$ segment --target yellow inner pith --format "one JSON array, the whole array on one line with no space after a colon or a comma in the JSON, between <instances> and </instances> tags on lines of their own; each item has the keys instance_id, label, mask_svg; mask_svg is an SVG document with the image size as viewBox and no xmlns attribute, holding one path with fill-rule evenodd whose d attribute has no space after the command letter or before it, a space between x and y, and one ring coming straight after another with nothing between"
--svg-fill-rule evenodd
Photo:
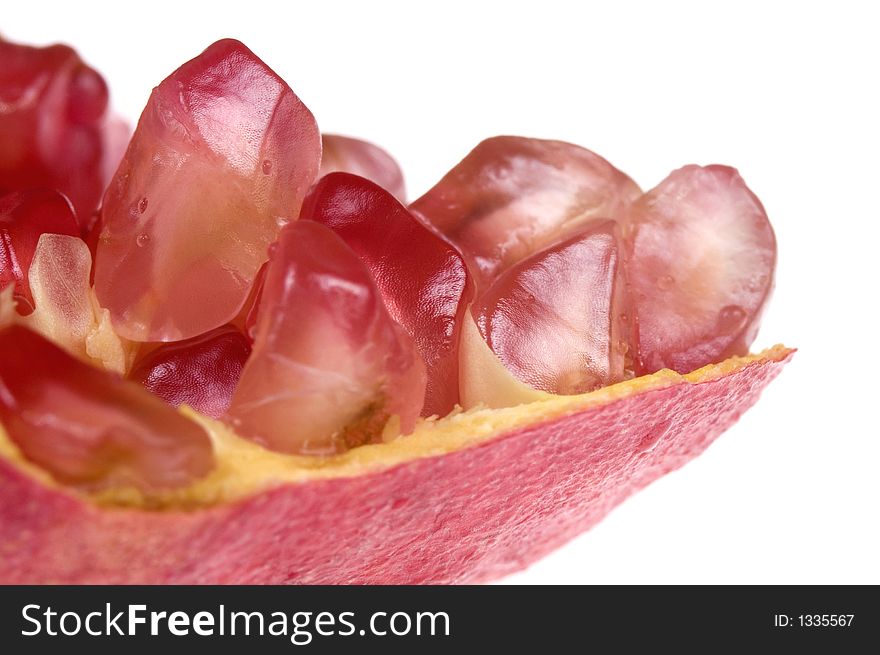
<instances>
[{"instance_id":1,"label":"yellow inner pith","mask_svg":"<svg viewBox=\"0 0 880 655\"><path fill-rule=\"evenodd\" d=\"M511 431L609 403L625 397L682 383L697 383L713 380L762 360L782 360L790 350L778 344L760 354L731 358L718 364L712 364L685 375L665 370L576 396L556 396L502 409L476 408L451 414L445 418L421 420L412 434L391 439L385 443L361 446L339 455L320 457L289 455L268 450L238 436L223 424L185 407L180 411L204 426L213 440L217 465L210 474L183 488L163 491L147 496L133 488L116 488L88 494L91 500L105 506L187 509L230 502L279 485L340 477L351 477L386 468L416 459L441 455L485 442ZM45 485L61 487L48 473L27 461L0 425L0 456L12 461Z\"/></svg>"}]
</instances>

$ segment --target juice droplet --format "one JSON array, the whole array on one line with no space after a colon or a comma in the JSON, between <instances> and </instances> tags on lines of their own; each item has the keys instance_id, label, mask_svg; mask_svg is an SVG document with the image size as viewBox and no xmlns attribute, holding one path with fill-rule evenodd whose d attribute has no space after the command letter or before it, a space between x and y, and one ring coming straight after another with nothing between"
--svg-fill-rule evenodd
<instances>
[{"instance_id":1,"label":"juice droplet","mask_svg":"<svg viewBox=\"0 0 880 655\"><path fill-rule=\"evenodd\" d=\"M662 290L668 290L672 288L675 283L674 278L670 275L663 275L657 279L657 286Z\"/></svg>"},{"instance_id":2,"label":"juice droplet","mask_svg":"<svg viewBox=\"0 0 880 655\"><path fill-rule=\"evenodd\" d=\"M284 217L276 217L276 223L279 228L282 228L289 223L289 219L288 219Z\"/></svg>"},{"instance_id":3,"label":"juice droplet","mask_svg":"<svg viewBox=\"0 0 880 655\"><path fill-rule=\"evenodd\" d=\"M142 214L146 212L148 205L148 200L146 196L142 197L138 205L138 210L140 214Z\"/></svg>"},{"instance_id":4,"label":"juice droplet","mask_svg":"<svg viewBox=\"0 0 880 655\"><path fill-rule=\"evenodd\" d=\"M148 234L141 234L137 236L136 241L138 247L143 247L149 242L150 238Z\"/></svg>"},{"instance_id":5,"label":"juice droplet","mask_svg":"<svg viewBox=\"0 0 880 655\"><path fill-rule=\"evenodd\" d=\"M718 316L718 329L721 334L731 334L740 330L744 325L747 318L747 314L743 308L737 305L729 305L721 309Z\"/></svg>"},{"instance_id":6,"label":"juice droplet","mask_svg":"<svg viewBox=\"0 0 880 655\"><path fill-rule=\"evenodd\" d=\"M264 160L262 163L262 171L265 175L269 175L271 173L272 167L272 162L269 160Z\"/></svg>"}]
</instances>

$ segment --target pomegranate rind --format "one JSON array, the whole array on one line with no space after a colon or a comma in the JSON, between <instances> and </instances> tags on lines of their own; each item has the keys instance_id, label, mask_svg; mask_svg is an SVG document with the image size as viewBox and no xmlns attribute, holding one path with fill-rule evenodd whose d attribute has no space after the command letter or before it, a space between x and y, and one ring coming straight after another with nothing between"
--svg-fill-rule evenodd
<instances>
[{"instance_id":1,"label":"pomegranate rind","mask_svg":"<svg viewBox=\"0 0 880 655\"><path fill-rule=\"evenodd\" d=\"M749 408L795 352L778 345L759 355L736 357L685 375L662 371L579 396L559 397L500 410L479 409L424 423L410 436L320 460L269 453L226 433L219 424L202 417L216 442L218 467L208 478L166 497L161 507L123 507L143 500L120 492L98 498L83 496L57 486L18 457L7 439L0 443L0 583L456 583L485 581L519 570L591 527L631 494L697 456Z\"/></svg>"}]
</instances>

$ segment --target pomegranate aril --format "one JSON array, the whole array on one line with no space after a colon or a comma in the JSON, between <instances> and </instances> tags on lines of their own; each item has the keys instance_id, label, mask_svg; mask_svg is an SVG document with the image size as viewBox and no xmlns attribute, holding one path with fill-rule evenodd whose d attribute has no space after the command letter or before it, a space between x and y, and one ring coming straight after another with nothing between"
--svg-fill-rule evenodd
<instances>
[{"instance_id":1,"label":"pomegranate aril","mask_svg":"<svg viewBox=\"0 0 880 655\"><path fill-rule=\"evenodd\" d=\"M228 409L231 398L245 362L250 354L251 346L247 338L235 327L223 326L205 334L186 341L160 345L135 364L129 377L166 402L174 406L185 404L208 416L218 418Z\"/></svg>"},{"instance_id":2,"label":"pomegranate aril","mask_svg":"<svg viewBox=\"0 0 880 655\"><path fill-rule=\"evenodd\" d=\"M746 185L735 169L715 165L705 167L687 166L676 171L631 206L627 218L628 277L631 287L631 300L637 313L638 350L636 372L643 375L667 367L683 373L731 356L746 354L759 326L760 316L772 290L776 255L775 237L762 205Z\"/></svg>"},{"instance_id":3,"label":"pomegranate aril","mask_svg":"<svg viewBox=\"0 0 880 655\"><path fill-rule=\"evenodd\" d=\"M0 193L39 187L58 189L70 199L80 222L85 221L98 206L115 153L110 141L118 140L106 119L108 96L106 84L100 74L82 62L76 52L67 46L57 45L41 48L19 45L0 39L0 189Z\"/></svg>"},{"instance_id":4,"label":"pomegranate aril","mask_svg":"<svg viewBox=\"0 0 880 655\"><path fill-rule=\"evenodd\" d=\"M313 116L282 80L240 42L223 39L180 68L153 91L122 162L105 195L100 236L97 246L95 286L101 304L109 309L119 334L134 341L172 341L188 339L232 321L245 303L255 277L283 223L298 216L302 199L318 172L321 150L320 137Z\"/></svg>"},{"instance_id":5,"label":"pomegranate aril","mask_svg":"<svg viewBox=\"0 0 880 655\"><path fill-rule=\"evenodd\" d=\"M586 392L624 379L629 330L620 317L627 312L616 225L609 220L592 225L584 231L533 255L505 271L474 305L473 314L483 336L492 350L516 377L535 389L558 394L574 394Z\"/></svg>"},{"instance_id":6,"label":"pomegranate aril","mask_svg":"<svg viewBox=\"0 0 880 655\"><path fill-rule=\"evenodd\" d=\"M225 418L239 434L278 451L307 454L330 454L368 442L378 442L390 416L398 416L402 433L412 430L425 398L425 370L412 340L390 316L368 269L345 243L328 228L313 221L296 221L283 228L267 269L252 355L245 365Z\"/></svg>"},{"instance_id":7,"label":"pomegranate aril","mask_svg":"<svg viewBox=\"0 0 880 655\"><path fill-rule=\"evenodd\" d=\"M131 125L119 115L111 114L106 121L104 131L105 144L104 148L105 152L102 178L108 182L112 179L126 152L132 133ZM82 224L85 220L83 235L85 239L87 234L89 220L86 215L80 218Z\"/></svg>"},{"instance_id":8,"label":"pomegranate aril","mask_svg":"<svg viewBox=\"0 0 880 655\"><path fill-rule=\"evenodd\" d=\"M323 152L319 177L335 172L345 172L355 174L370 180L389 192L401 202L405 202L405 187L403 175L399 165L388 152L376 145L359 139L333 134L322 134Z\"/></svg>"},{"instance_id":9,"label":"pomegranate aril","mask_svg":"<svg viewBox=\"0 0 880 655\"><path fill-rule=\"evenodd\" d=\"M427 193L412 204L411 208L458 246L473 265L479 288L483 289L508 267L564 237L567 232L579 229L594 219L617 219L627 204L639 196L640 190L632 180L601 157L587 150L568 143L518 137L504 136L484 140Z\"/></svg>"},{"instance_id":10,"label":"pomegranate aril","mask_svg":"<svg viewBox=\"0 0 880 655\"><path fill-rule=\"evenodd\" d=\"M351 247L368 267L375 279L390 314L414 339L428 371L427 389L423 414L445 416L458 402L458 346L462 319L474 292L467 267L460 254L449 244L419 221L387 191L367 179L346 173L333 173L321 179L303 203L302 218L319 222L329 227Z\"/></svg>"},{"instance_id":11,"label":"pomegranate aril","mask_svg":"<svg viewBox=\"0 0 880 655\"><path fill-rule=\"evenodd\" d=\"M67 235L45 234L40 237L28 274L35 306L33 313L19 321L81 359L120 373L127 370L130 360L130 344L124 343L112 329L107 311L99 307L89 281L92 259L87 245L80 238Z\"/></svg>"},{"instance_id":12,"label":"pomegranate aril","mask_svg":"<svg viewBox=\"0 0 880 655\"><path fill-rule=\"evenodd\" d=\"M86 244L76 237L47 234L40 239L29 274L31 281L36 310L27 320L38 332L77 356L86 357L85 343L88 335L95 325L95 314L91 299L89 283L89 272L91 268L91 257Z\"/></svg>"},{"instance_id":13,"label":"pomegranate aril","mask_svg":"<svg viewBox=\"0 0 880 655\"><path fill-rule=\"evenodd\" d=\"M147 493L166 488L183 486L208 473L215 466L211 440L203 429L136 384L81 362L42 337L19 325L0 329L0 418L7 433L26 458L48 471L61 482L91 489L125 486L133 486Z\"/></svg>"},{"instance_id":14,"label":"pomegranate aril","mask_svg":"<svg viewBox=\"0 0 880 655\"><path fill-rule=\"evenodd\" d=\"M80 63L71 72L67 102L67 117L73 122L79 124L87 124L94 123L103 118L109 102L109 92L103 77L94 70L84 64Z\"/></svg>"},{"instance_id":15,"label":"pomegranate aril","mask_svg":"<svg viewBox=\"0 0 880 655\"><path fill-rule=\"evenodd\" d=\"M28 274L40 236L45 233L60 234L75 236L79 235L79 227L69 201L58 192L46 189L36 189L28 191L11 193L0 198L0 289L14 283L14 294L25 302L17 304L19 308L32 308L34 303L28 279Z\"/></svg>"},{"instance_id":16,"label":"pomegranate aril","mask_svg":"<svg viewBox=\"0 0 880 655\"><path fill-rule=\"evenodd\" d=\"M259 270L254 281L249 298L234 324L241 327L249 342L253 343L259 312L260 303L262 296L268 264L267 261ZM274 246L271 246L269 251L271 255Z\"/></svg>"}]
</instances>

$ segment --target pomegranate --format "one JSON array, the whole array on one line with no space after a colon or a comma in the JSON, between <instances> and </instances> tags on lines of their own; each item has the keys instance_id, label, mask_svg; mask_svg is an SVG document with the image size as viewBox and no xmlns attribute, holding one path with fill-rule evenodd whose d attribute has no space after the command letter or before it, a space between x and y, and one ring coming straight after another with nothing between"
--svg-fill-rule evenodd
<instances>
[{"instance_id":1,"label":"pomegranate","mask_svg":"<svg viewBox=\"0 0 880 655\"><path fill-rule=\"evenodd\" d=\"M33 48L0 42L0 412L0 582L454 582L486 580L522 567L595 523L630 493L694 457L745 411L793 354L783 346L748 355L773 286L777 243L762 204L733 168L684 166L646 193L605 159L572 143L506 136L484 140L420 199L405 207L402 171L387 153L366 141L320 133L313 116L283 80L243 44L227 38L180 67L154 89L130 142L125 125L108 113L104 80L68 47Z\"/></svg>"}]
</instances>

